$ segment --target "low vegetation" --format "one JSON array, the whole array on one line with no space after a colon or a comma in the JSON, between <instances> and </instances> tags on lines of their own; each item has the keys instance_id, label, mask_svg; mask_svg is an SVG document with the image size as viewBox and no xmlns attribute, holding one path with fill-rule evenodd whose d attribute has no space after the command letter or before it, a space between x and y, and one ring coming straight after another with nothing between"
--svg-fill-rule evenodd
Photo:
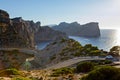
<instances>
[{"instance_id":1,"label":"low vegetation","mask_svg":"<svg viewBox=\"0 0 120 80\"><path fill-rule=\"evenodd\" d=\"M100 65L110 64L114 63L110 60L92 60L88 62L90 62L95 63L93 64Z\"/></svg>"},{"instance_id":2,"label":"low vegetation","mask_svg":"<svg viewBox=\"0 0 120 80\"><path fill-rule=\"evenodd\" d=\"M104 51L98 49L98 47L94 46L90 45L92 44L87 44L84 46L83 46L78 42L72 39L66 40L62 39L64 40L61 40L61 42L67 42L69 45L60 52L60 55L63 56L67 55L67 53L71 53L71 55L75 56L73 57L87 56L105 56L108 54L104 53Z\"/></svg>"},{"instance_id":3,"label":"low vegetation","mask_svg":"<svg viewBox=\"0 0 120 80\"><path fill-rule=\"evenodd\" d=\"M84 73L89 72L93 70L95 65L93 62L81 62L81 63L77 65L76 70L77 73L82 73L80 72Z\"/></svg>"},{"instance_id":4,"label":"low vegetation","mask_svg":"<svg viewBox=\"0 0 120 80\"><path fill-rule=\"evenodd\" d=\"M62 75L73 74L74 73L74 69L73 68L69 68L65 67L64 68L56 69L54 69L52 74L51 75L51 76L56 77Z\"/></svg>"},{"instance_id":5,"label":"low vegetation","mask_svg":"<svg viewBox=\"0 0 120 80\"><path fill-rule=\"evenodd\" d=\"M80 80L119 80L120 78L120 69L114 67L108 66L103 66L105 67L101 67L94 70L89 73L88 74L88 75L81 78Z\"/></svg>"},{"instance_id":6,"label":"low vegetation","mask_svg":"<svg viewBox=\"0 0 120 80\"><path fill-rule=\"evenodd\" d=\"M20 69L24 62L25 62L26 58L33 57L33 55L31 54L23 53L16 49L12 50L0 50L1 55L0 53L0 60L3 62L1 63L4 67L4 69L11 68L13 68Z\"/></svg>"},{"instance_id":7,"label":"low vegetation","mask_svg":"<svg viewBox=\"0 0 120 80\"><path fill-rule=\"evenodd\" d=\"M115 46L111 48L109 54L110 55L114 56L117 57L115 56L120 56L119 52L120 54L120 46Z\"/></svg>"},{"instance_id":8,"label":"low vegetation","mask_svg":"<svg viewBox=\"0 0 120 80\"><path fill-rule=\"evenodd\" d=\"M17 69L13 68L8 69L2 70L0 72L0 77L6 77L12 75L19 75L20 73Z\"/></svg>"}]
</instances>

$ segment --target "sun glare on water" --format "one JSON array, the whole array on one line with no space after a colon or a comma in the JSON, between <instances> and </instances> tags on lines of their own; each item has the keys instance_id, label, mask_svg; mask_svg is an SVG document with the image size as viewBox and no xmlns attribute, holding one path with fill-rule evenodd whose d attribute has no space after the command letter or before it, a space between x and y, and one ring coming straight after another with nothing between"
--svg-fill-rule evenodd
<instances>
[{"instance_id":1,"label":"sun glare on water","mask_svg":"<svg viewBox=\"0 0 120 80\"><path fill-rule=\"evenodd\" d=\"M120 46L120 29L117 29L116 35L117 43L116 42L117 46ZM120 55L120 48L118 48L119 52Z\"/></svg>"},{"instance_id":2,"label":"sun glare on water","mask_svg":"<svg viewBox=\"0 0 120 80\"><path fill-rule=\"evenodd\" d=\"M117 29L116 35L117 43L116 43L119 47L120 45L120 29Z\"/></svg>"}]
</instances>

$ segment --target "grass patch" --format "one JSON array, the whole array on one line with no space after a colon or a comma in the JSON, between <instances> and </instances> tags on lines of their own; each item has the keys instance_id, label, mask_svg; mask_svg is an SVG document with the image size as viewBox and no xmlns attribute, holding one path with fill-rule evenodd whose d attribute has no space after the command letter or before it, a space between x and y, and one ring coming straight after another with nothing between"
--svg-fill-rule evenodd
<instances>
[{"instance_id":1,"label":"grass patch","mask_svg":"<svg viewBox=\"0 0 120 80\"><path fill-rule=\"evenodd\" d=\"M9 69L1 70L0 73L1 78L2 77L6 77L12 75L19 75L20 73L17 69L13 68L11 68Z\"/></svg>"},{"instance_id":2,"label":"grass patch","mask_svg":"<svg viewBox=\"0 0 120 80\"><path fill-rule=\"evenodd\" d=\"M64 68L54 69L52 74L50 75L53 77L57 77L61 75L65 75L72 74L74 73L74 69L73 68L69 68L65 67Z\"/></svg>"}]
</instances>

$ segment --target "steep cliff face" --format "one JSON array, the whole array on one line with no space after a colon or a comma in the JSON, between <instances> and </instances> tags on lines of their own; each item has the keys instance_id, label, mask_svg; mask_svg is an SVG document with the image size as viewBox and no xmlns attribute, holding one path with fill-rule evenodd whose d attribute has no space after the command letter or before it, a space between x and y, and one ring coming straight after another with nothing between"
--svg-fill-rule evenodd
<instances>
[{"instance_id":1,"label":"steep cliff face","mask_svg":"<svg viewBox=\"0 0 120 80\"><path fill-rule=\"evenodd\" d=\"M53 41L57 39L66 38L68 38L66 34L62 32L53 30L53 29L47 26L41 26L41 23L39 22L34 23L33 21L24 20L20 17L12 19L11 18L14 27L19 34L20 35L22 35L24 39L25 37L29 45L31 42L31 46L33 46L35 44L39 43L43 41Z\"/></svg>"},{"instance_id":2,"label":"steep cliff face","mask_svg":"<svg viewBox=\"0 0 120 80\"><path fill-rule=\"evenodd\" d=\"M35 34L35 39L36 43L40 43L42 41L51 41L58 40L63 38L67 39L69 37L63 32L62 32L54 30L51 28L47 26L42 26L42 27L38 29L38 30Z\"/></svg>"},{"instance_id":3,"label":"steep cliff face","mask_svg":"<svg viewBox=\"0 0 120 80\"><path fill-rule=\"evenodd\" d=\"M79 23L75 22L68 24L70 23L63 22L59 24L59 25L51 27L56 30L58 30L64 32L68 35L72 36L76 36L89 37L99 37L100 35L100 31L99 26L97 22L94 22L88 23L84 25L80 25Z\"/></svg>"},{"instance_id":4,"label":"steep cliff face","mask_svg":"<svg viewBox=\"0 0 120 80\"><path fill-rule=\"evenodd\" d=\"M30 45L30 47L34 47L35 43L34 38L35 35L34 34L37 30L38 32L38 30L40 26L40 22L33 23L35 22L31 21L26 21L24 20L20 17L18 18L11 19L12 23L12 24L14 27L16 31L21 37L25 39L28 45Z\"/></svg>"},{"instance_id":5,"label":"steep cliff face","mask_svg":"<svg viewBox=\"0 0 120 80\"><path fill-rule=\"evenodd\" d=\"M62 32L58 31L56 31L46 26L47 27L41 27L40 24L42 23L38 22L34 23L33 21L25 20L24 20L20 17L15 18L11 19L10 20L9 15L6 11L0 10L0 47L15 47L30 48L34 48L34 47L36 43L40 43L42 41L50 40L54 40L64 38L68 38L66 34Z\"/></svg>"},{"instance_id":6,"label":"steep cliff face","mask_svg":"<svg viewBox=\"0 0 120 80\"><path fill-rule=\"evenodd\" d=\"M1 34L5 33L10 24L9 14L5 11L1 10L0 11L0 34Z\"/></svg>"},{"instance_id":7,"label":"steep cliff face","mask_svg":"<svg viewBox=\"0 0 120 80\"><path fill-rule=\"evenodd\" d=\"M4 48L9 47L20 47L25 48L23 47L28 48L33 48L34 46L34 37L33 32L32 34L30 30L29 32L29 30L26 26L24 22L23 23L22 19L19 18L15 19L11 19L10 20L9 15L6 11L0 10L0 47L2 48L6 47Z\"/></svg>"},{"instance_id":8,"label":"steep cliff face","mask_svg":"<svg viewBox=\"0 0 120 80\"><path fill-rule=\"evenodd\" d=\"M31 46L35 46L33 45L41 42L44 41L52 41L58 39L64 38L68 38L66 34L62 32L53 30L53 29L47 26L41 26L41 23L39 22L34 23L33 21L24 20L20 17L12 19L11 18L14 27L17 31L19 34L20 35L24 36L22 37L24 38L28 38L26 39L29 45L31 42Z\"/></svg>"}]
</instances>

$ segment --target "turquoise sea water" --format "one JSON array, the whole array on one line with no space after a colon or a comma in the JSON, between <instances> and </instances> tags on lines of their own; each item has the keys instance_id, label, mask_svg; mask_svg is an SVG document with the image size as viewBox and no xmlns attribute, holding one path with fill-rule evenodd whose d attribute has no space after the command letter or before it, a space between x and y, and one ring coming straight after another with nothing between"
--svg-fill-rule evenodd
<instances>
[{"instance_id":1,"label":"turquoise sea water","mask_svg":"<svg viewBox=\"0 0 120 80\"><path fill-rule=\"evenodd\" d=\"M102 50L110 51L108 50L114 46L119 45L120 45L120 34L119 30L109 29L101 29L101 37L95 38L89 38L74 36L70 36L68 37L74 39L79 42L83 45L87 44L91 44L98 47L100 49L104 49ZM46 47L47 43L48 44L50 43L46 41L47 42L43 42L37 45L38 47L38 49L44 49L42 48Z\"/></svg>"}]
</instances>

